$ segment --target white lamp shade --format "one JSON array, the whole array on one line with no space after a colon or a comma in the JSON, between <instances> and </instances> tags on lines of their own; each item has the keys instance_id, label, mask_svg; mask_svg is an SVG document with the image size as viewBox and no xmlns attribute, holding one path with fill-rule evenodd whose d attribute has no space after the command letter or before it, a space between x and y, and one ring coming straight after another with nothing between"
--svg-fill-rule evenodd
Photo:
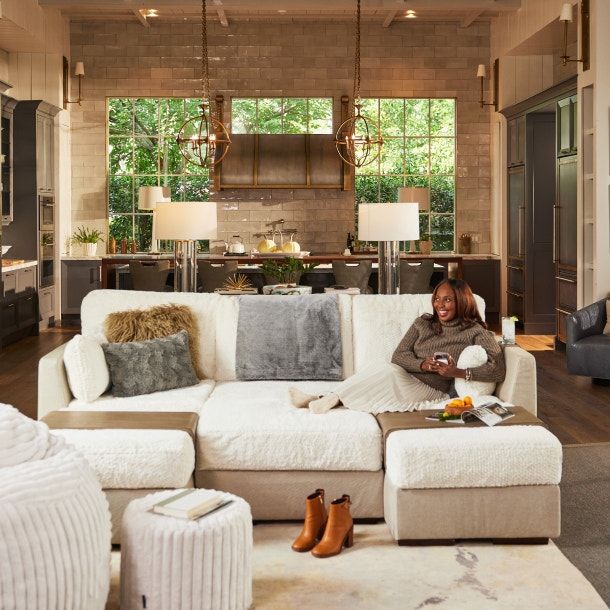
<instances>
[{"instance_id":1,"label":"white lamp shade","mask_svg":"<svg viewBox=\"0 0 610 610\"><path fill-rule=\"evenodd\" d=\"M155 210L157 203L168 202L172 201L170 196L169 198L169 189L159 186L140 186L138 193L138 209L143 210Z\"/></svg>"},{"instance_id":2,"label":"white lamp shade","mask_svg":"<svg viewBox=\"0 0 610 610\"><path fill-rule=\"evenodd\" d=\"M74 76L83 76L85 75L84 64L82 61L77 61L75 64L74 72Z\"/></svg>"},{"instance_id":3,"label":"white lamp shade","mask_svg":"<svg viewBox=\"0 0 610 610\"><path fill-rule=\"evenodd\" d=\"M159 203L155 209L156 225L156 239L187 240L215 239L217 235L217 221L216 202L174 202L172 203Z\"/></svg>"},{"instance_id":4,"label":"white lamp shade","mask_svg":"<svg viewBox=\"0 0 610 610\"><path fill-rule=\"evenodd\" d=\"M571 22L572 20L572 6L569 2L565 2L567 3L564 3L561 10L560 17L559 16L560 21L566 21Z\"/></svg>"},{"instance_id":5,"label":"white lamp shade","mask_svg":"<svg viewBox=\"0 0 610 610\"><path fill-rule=\"evenodd\" d=\"M394 241L419 239L419 216L417 203L379 203L359 204L358 229L358 239L365 241Z\"/></svg>"},{"instance_id":6,"label":"white lamp shade","mask_svg":"<svg viewBox=\"0 0 610 610\"><path fill-rule=\"evenodd\" d=\"M483 64L479 64L478 66L477 73L477 77L480 78L485 78L486 76L486 66Z\"/></svg>"},{"instance_id":7,"label":"white lamp shade","mask_svg":"<svg viewBox=\"0 0 610 610\"><path fill-rule=\"evenodd\" d=\"M415 203L419 204L419 211L429 210L429 189L424 187L403 187L398 189L398 203Z\"/></svg>"}]
</instances>

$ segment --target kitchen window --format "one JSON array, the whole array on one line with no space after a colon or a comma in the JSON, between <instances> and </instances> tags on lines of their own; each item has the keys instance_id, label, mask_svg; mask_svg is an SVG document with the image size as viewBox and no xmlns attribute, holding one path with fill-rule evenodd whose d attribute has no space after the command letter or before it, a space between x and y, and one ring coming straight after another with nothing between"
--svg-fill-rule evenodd
<instances>
[{"instance_id":1,"label":"kitchen window","mask_svg":"<svg viewBox=\"0 0 610 610\"><path fill-rule=\"evenodd\" d=\"M367 98L363 100L362 114L379 124L384 141L380 157L368 166L357 168L355 180L356 204L364 202L398 202L398 189L403 186L429 188L430 210L420 210L420 235L430 234L434 251L455 251L455 192L456 170L456 112L454 99L435 99Z\"/></svg>"},{"instance_id":2,"label":"kitchen window","mask_svg":"<svg viewBox=\"0 0 610 610\"><path fill-rule=\"evenodd\" d=\"M200 98L187 99L179 98L108 98L107 139L109 236L117 239L136 240L139 251L148 251L151 245L152 213L138 210L138 191L140 186L152 186L157 185L170 187L173 201L206 201L209 197L209 175L208 170L186 162L179 151L175 136L186 119L199 114Z\"/></svg>"}]
</instances>

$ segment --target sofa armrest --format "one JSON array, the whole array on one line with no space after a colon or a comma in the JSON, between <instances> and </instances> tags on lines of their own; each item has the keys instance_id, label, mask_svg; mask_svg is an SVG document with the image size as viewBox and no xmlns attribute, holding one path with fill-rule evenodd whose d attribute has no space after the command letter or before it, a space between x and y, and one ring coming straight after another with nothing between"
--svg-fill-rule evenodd
<instances>
[{"instance_id":1,"label":"sofa armrest","mask_svg":"<svg viewBox=\"0 0 610 610\"><path fill-rule=\"evenodd\" d=\"M504 381L497 386L495 394L500 400L524 407L533 414L537 415L537 386L536 361L533 355L516 345L505 347L504 352L506 367L506 373Z\"/></svg>"},{"instance_id":2,"label":"sofa armrest","mask_svg":"<svg viewBox=\"0 0 610 610\"><path fill-rule=\"evenodd\" d=\"M68 382L63 360L63 353L67 344L63 344L47 354L40 359L38 367L38 406L37 417L40 419L49 412L68 406L73 397Z\"/></svg>"},{"instance_id":3,"label":"sofa armrest","mask_svg":"<svg viewBox=\"0 0 610 610\"><path fill-rule=\"evenodd\" d=\"M566 318L566 346L572 345L581 339L590 336L602 334L606 323L606 299L604 298L581 309Z\"/></svg>"}]
</instances>

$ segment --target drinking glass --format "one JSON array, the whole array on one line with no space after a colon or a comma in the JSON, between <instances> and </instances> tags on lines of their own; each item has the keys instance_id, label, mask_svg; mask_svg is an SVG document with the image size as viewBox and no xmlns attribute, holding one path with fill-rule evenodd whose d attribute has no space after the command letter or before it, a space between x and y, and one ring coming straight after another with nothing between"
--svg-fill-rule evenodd
<instances>
[{"instance_id":1,"label":"drinking glass","mask_svg":"<svg viewBox=\"0 0 610 610\"><path fill-rule=\"evenodd\" d=\"M511 317L502 317L502 341L504 344L513 345L515 344L515 320Z\"/></svg>"}]
</instances>

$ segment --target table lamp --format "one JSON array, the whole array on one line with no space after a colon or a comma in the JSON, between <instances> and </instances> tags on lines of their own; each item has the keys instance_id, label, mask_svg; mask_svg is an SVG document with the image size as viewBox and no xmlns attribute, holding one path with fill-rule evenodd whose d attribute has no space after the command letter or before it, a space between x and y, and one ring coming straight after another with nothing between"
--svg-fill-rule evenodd
<instances>
[{"instance_id":1,"label":"table lamp","mask_svg":"<svg viewBox=\"0 0 610 610\"><path fill-rule=\"evenodd\" d=\"M398 202L403 203L418 203L418 211L429 211L430 204L429 201L429 189L425 187L403 187L398 189ZM415 238L410 241L409 253L416 253L416 249Z\"/></svg>"},{"instance_id":2,"label":"table lamp","mask_svg":"<svg viewBox=\"0 0 610 610\"><path fill-rule=\"evenodd\" d=\"M150 253L158 253L158 238L156 235L156 222L155 211L157 203L166 202L171 202L169 187L153 186L140 186L138 193L138 210L152 210L152 228Z\"/></svg>"},{"instance_id":3,"label":"table lamp","mask_svg":"<svg viewBox=\"0 0 610 610\"><path fill-rule=\"evenodd\" d=\"M217 217L216 202L173 202L171 203L159 203L156 208L157 222L157 239L174 240L174 291L197 292L197 240L206 239L215 239L217 235Z\"/></svg>"},{"instance_id":4,"label":"table lamp","mask_svg":"<svg viewBox=\"0 0 610 610\"><path fill-rule=\"evenodd\" d=\"M405 240L415 240L419 238L419 228L418 207L417 203L373 203L359 204L358 219L358 239L364 241L378 241L378 260L379 266L378 293L383 294L399 294L400 272L400 262L398 246L398 241Z\"/></svg>"}]
</instances>

